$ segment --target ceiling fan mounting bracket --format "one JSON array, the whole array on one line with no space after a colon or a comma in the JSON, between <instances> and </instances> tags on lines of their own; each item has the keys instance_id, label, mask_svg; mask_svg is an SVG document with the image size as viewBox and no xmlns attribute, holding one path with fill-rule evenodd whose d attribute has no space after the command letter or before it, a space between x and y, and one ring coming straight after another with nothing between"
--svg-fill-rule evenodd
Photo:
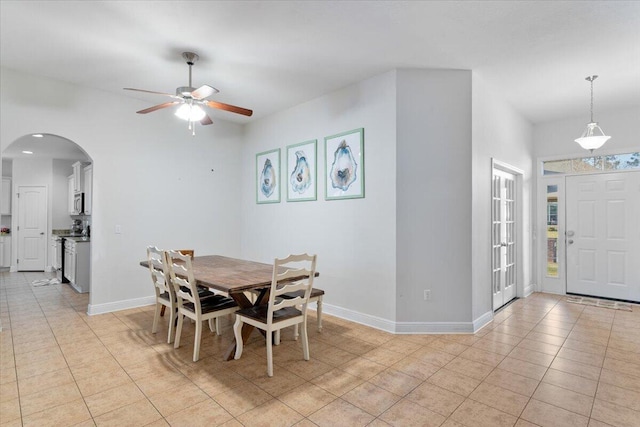
<instances>
[{"instance_id":1,"label":"ceiling fan mounting bracket","mask_svg":"<svg viewBox=\"0 0 640 427\"><path fill-rule=\"evenodd\" d=\"M183 52L182 55L183 59L184 58L188 65L193 65L199 58L199 57L196 53L190 52Z\"/></svg>"}]
</instances>

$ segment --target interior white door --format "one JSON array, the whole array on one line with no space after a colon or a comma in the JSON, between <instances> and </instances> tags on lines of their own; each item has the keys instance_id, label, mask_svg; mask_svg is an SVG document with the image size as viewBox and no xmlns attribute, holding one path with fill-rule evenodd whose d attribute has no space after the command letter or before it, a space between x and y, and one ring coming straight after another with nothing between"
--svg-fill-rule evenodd
<instances>
[{"instance_id":1,"label":"interior white door","mask_svg":"<svg viewBox=\"0 0 640 427\"><path fill-rule=\"evenodd\" d=\"M44 271L46 260L46 248L47 240L46 236L47 218L47 196L45 187L37 186L20 186L18 192L18 271Z\"/></svg>"},{"instance_id":2,"label":"interior white door","mask_svg":"<svg viewBox=\"0 0 640 427\"><path fill-rule=\"evenodd\" d=\"M493 309L496 310L516 297L516 247L517 214L516 207L516 178L513 174L494 168L492 187L492 275Z\"/></svg>"},{"instance_id":3,"label":"interior white door","mask_svg":"<svg viewBox=\"0 0 640 427\"><path fill-rule=\"evenodd\" d=\"M617 173L566 177L566 197L567 203L566 216L567 292L572 293L640 302L640 172L623 172Z\"/></svg>"}]
</instances>

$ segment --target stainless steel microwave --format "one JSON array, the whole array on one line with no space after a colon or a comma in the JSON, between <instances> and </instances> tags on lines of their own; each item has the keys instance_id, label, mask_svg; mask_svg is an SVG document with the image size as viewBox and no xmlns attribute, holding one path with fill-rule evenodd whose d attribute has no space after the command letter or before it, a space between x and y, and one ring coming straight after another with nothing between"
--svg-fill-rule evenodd
<instances>
[{"instance_id":1,"label":"stainless steel microwave","mask_svg":"<svg viewBox=\"0 0 640 427\"><path fill-rule=\"evenodd\" d=\"M83 214L84 212L84 193L76 193L74 196L74 213L79 214Z\"/></svg>"}]
</instances>

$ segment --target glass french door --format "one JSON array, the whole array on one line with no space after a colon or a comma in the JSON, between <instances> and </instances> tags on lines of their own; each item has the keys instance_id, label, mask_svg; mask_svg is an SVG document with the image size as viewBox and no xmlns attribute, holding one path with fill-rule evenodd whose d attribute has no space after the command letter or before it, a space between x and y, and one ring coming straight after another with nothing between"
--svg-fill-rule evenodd
<instances>
[{"instance_id":1,"label":"glass french door","mask_svg":"<svg viewBox=\"0 0 640 427\"><path fill-rule=\"evenodd\" d=\"M492 277L493 309L496 310L515 298L516 294L517 268L516 257L517 212L516 208L517 196L516 175L498 169L494 169L492 184Z\"/></svg>"}]
</instances>

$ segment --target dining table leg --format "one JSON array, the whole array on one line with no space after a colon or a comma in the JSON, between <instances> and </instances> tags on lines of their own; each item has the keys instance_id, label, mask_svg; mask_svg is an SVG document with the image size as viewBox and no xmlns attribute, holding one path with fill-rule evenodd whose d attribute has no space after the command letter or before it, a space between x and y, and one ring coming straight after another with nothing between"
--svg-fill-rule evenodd
<instances>
[{"instance_id":1,"label":"dining table leg","mask_svg":"<svg viewBox=\"0 0 640 427\"><path fill-rule=\"evenodd\" d=\"M244 293L233 293L229 295L236 302L240 309L247 308L265 303L268 298L268 289L264 290L261 290L254 303L251 302ZM255 327L244 322L241 332L243 343L246 343L251 334L255 328ZM234 341L225 352L224 356L224 360L231 360L235 357L236 344L235 339Z\"/></svg>"}]
</instances>

